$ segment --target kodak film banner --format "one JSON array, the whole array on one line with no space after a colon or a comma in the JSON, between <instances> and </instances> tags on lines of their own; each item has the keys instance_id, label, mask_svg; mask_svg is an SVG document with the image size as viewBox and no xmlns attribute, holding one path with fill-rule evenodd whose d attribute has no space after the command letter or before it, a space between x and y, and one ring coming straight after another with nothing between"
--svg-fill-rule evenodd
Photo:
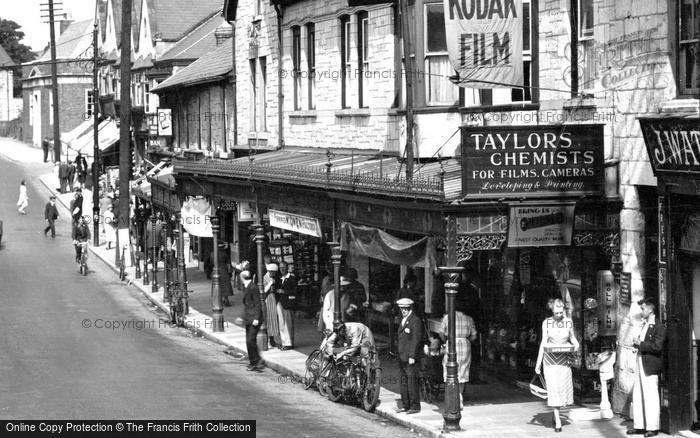
<instances>
[{"instance_id":1,"label":"kodak film banner","mask_svg":"<svg viewBox=\"0 0 700 438\"><path fill-rule=\"evenodd\" d=\"M449 58L459 77L457 84L462 87L473 88L510 88L523 85L522 41L523 37L523 9L522 0L444 0L445 25Z\"/></svg>"}]
</instances>

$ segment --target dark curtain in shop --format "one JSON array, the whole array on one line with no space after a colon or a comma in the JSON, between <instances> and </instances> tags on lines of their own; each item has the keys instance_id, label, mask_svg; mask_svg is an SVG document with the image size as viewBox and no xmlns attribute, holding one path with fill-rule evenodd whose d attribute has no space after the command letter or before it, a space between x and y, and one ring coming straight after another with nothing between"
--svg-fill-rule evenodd
<instances>
[{"instance_id":1,"label":"dark curtain in shop","mask_svg":"<svg viewBox=\"0 0 700 438\"><path fill-rule=\"evenodd\" d=\"M376 228L370 227L353 225L345 222L341 227L341 249L394 264L429 268L435 265L435 249L432 237L424 237L416 241L404 241Z\"/></svg>"},{"instance_id":2,"label":"dark curtain in shop","mask_svg":"<svg viewBox=\"0 0 700 438\"><path fill-rule=\"evenodd\" d=\"M680 250L692 253L700 256L700 213L691 213L686 215L682 228L682 232L679 247Z\"/></svg>"}]
</instances>

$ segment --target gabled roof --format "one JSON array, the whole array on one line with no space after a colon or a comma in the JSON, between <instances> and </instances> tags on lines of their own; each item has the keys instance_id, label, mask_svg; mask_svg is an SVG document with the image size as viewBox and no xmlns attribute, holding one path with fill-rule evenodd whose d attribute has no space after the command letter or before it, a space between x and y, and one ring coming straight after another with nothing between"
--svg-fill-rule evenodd
<instances>
[{"instance_id":1,"label":"gabled roof","mask_svg":"<svg viewBox=\"0 0 700 438\"><path fill-rule=\"evenodd\" d=\"M167 79L159 85L151 90L151 92L161 92L168 89L215 81L223 79L229 74L232 69L232 44L224 44L215 50L205 55Z\"/></svg>"},{"instance_id":2,"label":"gabled roof","mask_svg":"<svg viewBox=\"0 0 700 438\"><path fill-rule=\"evenodd\" d=\"M92 43L93 19L71 23L59 37L56 43L56 59L65 59L88 58L92 58L92 51L91 47ZM41 56L35 61L28 63L43 62L50 61L51 57L50 48L47 48Z\"/></svg>"},{"instance_id":3,"label":"gabled roof","mask_svg":"<svg viewBox=\"0 0 700 438\"><path fill-rule=\"evenodd\" d=\"M218 12L212 15L209 19L177 43L160 57L157 61L190 60L195 60L216 49L216 40L214 32L222 23L227 25Z\"/></svg>"},{"instance_id":4,"label":"gabled roof","mask_svg":"<svg viewBox=\"0 0 700 438\"><path fill-rule=\"evenodd\" d=\"M0 46L0 67L10 67L16 65L8 54L2 46Z\"/></svg>"}]
</instances>

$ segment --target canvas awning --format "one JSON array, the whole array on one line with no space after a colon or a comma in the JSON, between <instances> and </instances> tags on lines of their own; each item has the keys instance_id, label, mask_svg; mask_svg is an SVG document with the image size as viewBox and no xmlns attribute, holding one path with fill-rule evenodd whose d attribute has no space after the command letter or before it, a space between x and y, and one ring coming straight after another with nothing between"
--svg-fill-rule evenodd
<instances>
[{"instance_id":1,"label":"canvas awning","mask_svg":"<svg viewBox=\"0 0 700 438\"><path fill-rule=\"evenodd\" d=\"M341 227L341 250L348 251L356 254L381 260L392 264L428 268L434 267L436 259L434 237L424 237L416 241L406 241L395 237L379 229L371 227L354 225L345 222Z\"/></svg>"},{"instance_id":2,"label":"canvas awning","mask_svg":"<svg viewBox=\"0 0 700 438\"><path fill-rule=\"evenodd\" d=\"M68 155L68 159L72 160L78 152L85 156L89 159L93 159L94 136L93 129L88 129L82 133L71 141L65 139L64 142L67 146L66 150ZM119 141L120 131L116 123L113 119L101 121L98 127L98 139L100 151L104 151ZM88 122L91 126L93 122Z\"/></svg>"}]
</instances>

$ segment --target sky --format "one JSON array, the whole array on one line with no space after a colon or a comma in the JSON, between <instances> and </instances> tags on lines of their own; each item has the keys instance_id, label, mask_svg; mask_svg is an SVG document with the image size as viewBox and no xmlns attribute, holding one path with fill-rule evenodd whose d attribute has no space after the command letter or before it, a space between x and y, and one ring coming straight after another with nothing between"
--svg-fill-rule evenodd
<instances>
[{"instance_id":1,"label":"sky","mask_svg":"<svg viewBox=\"0 0 700 438\"><path fill-rule=\"evenodd\" d=\"M42 20L41 15L48 16L48 12L40 12L41 9L48 9L48 6L40 6L40 4L48 5L48 0L0 0L0 18L13 20L21 26L19 30L25 33L22 43L29 46L35 51L40 51L44 49L49 41L49 25L43 21L48 21L48 18ZM54 0L54 5L55 9L70 13L74 21L80 21L90 19L94 16L95 0Z\"/></svg>"}]
</instances>

